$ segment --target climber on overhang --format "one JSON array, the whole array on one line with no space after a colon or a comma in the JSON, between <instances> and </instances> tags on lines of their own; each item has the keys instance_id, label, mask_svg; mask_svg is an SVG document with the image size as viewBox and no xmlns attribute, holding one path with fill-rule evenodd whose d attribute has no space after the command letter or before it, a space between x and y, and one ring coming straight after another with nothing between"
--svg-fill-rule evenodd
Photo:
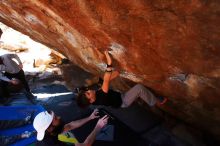
<instances>
[{"instance_id":1,"label":"climber on overhang","mask_svg":"<svg viewBox=\"0 0 220 146\"><path fill-rule=\"evenodd\" d=\"M116 108L122 107L123 108L130 106L135 100L139 97L147 103L148 105L153 106L156 104L164 104L167 100L167 98L161 97L157 97L149 90L142 85L138 84L133 87L125 93L122 93L109 89L111 80L115 78L119 75L119 71L113 70L112 64L112 60L108 52L109 51L105 51L105 55L107 60L107 66L103 79L103 83L100 89L96 91L94 90L80 90L77 96L77 102L79 106L83 108L87 107L91 104L96 105L101 105L110 106Z\"/></svg>"},{"instance_id":2,"label":"climber on overhang","mask_svg":"<svg viewBox=\"0 0 220 146\"><path fill-rule=\"evenodd\" d=\"M12 80L14 78L19 79L21 83L22 83L24 87L26 92L25 93L29 99L30 97L31 101L34 97L34 96L31 92L28 84L25 78L25 75L23 69L23 65L19 57L15 54L5 54L0 56L0 72L4 74L8 79ZM3 33L1 29L0 30L0 39L2 34ZM16 61L13 60L15 59Z\"/></svg>"}]
</instances>

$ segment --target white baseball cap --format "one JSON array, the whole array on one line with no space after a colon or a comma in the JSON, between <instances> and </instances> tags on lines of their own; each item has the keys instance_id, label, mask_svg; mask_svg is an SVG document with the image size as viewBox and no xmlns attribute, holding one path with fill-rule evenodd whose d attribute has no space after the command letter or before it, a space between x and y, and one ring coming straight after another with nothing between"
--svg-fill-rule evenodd
<instances>
[{"instance_id":1,"label":"white baseball cap","mask_svg":"<svg viewBox=\"0 0 220 146\"><path fill-rule=\"evenodd\" d=\"M46 111L40 113L34 118L33 125L33 126L37 132L37 140L39 141L43 140L45 133L45 132L52 122L54 117L54 112L50 112L52 113L50 114Z\"/></svg>"}]
</instances>

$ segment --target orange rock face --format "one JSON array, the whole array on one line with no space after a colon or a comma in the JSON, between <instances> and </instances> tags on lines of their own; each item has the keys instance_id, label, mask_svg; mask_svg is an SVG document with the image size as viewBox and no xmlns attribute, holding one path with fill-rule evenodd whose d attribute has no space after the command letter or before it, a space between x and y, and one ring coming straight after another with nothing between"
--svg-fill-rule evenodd
<instances>
[{"instance_id":1,"label":"orange rock face","mask_svg":"<svg viewBox=\"0 0 220 146\"><path fill-rule=\"evenodd\" d=\"M157 93L170 98L170 104L163 109L184 120L204 129L218 136L220 136L220 74L220 0L193 0L189 1L181 0L122 0L118 1L114 0L102 0L98 1L92 0L67 0L63 1L47 0L1 0L0 5L0 20L7 25L20 31L66 55L72 62L93 73L97 74L104 69L103 51L107 49L110 50L114 59L114 64L121 70L121 77L129 79L135 82L139 82L151 88Z\"/></svg>"}]
</instances>

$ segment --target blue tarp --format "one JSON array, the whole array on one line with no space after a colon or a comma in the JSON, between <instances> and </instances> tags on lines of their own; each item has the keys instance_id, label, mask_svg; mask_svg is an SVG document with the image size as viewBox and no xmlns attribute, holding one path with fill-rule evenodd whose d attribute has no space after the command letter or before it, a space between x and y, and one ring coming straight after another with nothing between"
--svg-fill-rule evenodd
<instances>
[{"instance_id":1,"label":"blue tarp","mask_svg":"<svg viewBox=\"0 0 220 146\"><path fill-rule=\"evenodd\" d=\"M34 117L39 113L46 110L41 106L39 105L30 105L26 106L0 106L0 120L1 122L9 120L22 120L26 118L27 116L31 116L31 120L33 121ZM0 129L0 136L10 136L19 135L25 132L26 131L32 132L35 131L35 130L32 123L30 124L21 126L21 127L12 128L8 129L1 130L1 126ZM12 146L24 146L32 143L37 141L36 139L36 135L31 137L20 140L13 144L10 145Z\"/></svg>"}]
</instances>

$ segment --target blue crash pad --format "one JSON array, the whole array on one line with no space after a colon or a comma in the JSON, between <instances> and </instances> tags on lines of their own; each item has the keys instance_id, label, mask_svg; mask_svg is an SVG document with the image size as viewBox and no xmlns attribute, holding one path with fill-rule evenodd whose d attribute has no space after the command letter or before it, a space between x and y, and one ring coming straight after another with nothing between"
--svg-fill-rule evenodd
<instances>
[{"instance_id":1,"label":"blue crash pad","mask_svg":"<svg viewBox=\"0 0 220 146\"><path fill-rule=\"evenodd\" d=\"M27 116L31 116L31 120L33 121L34 117L39 113L46 110L41 106L39 105L30 105L26 106L0 106L0 122L1 122L9 120L22 120L26 118ZM32 123L30 124L21 126L21 127L12 128L8 129L1 130L1 126L0 129L0 136L11 136L18 135L25 132L25 131L29 131L30 132L35 131L35 130ZM31 137L20 140L15 143L14 143L9 146L24 146L32 143L37 141L36 139L36 135Z\"/></svg>"}]
</instances>

